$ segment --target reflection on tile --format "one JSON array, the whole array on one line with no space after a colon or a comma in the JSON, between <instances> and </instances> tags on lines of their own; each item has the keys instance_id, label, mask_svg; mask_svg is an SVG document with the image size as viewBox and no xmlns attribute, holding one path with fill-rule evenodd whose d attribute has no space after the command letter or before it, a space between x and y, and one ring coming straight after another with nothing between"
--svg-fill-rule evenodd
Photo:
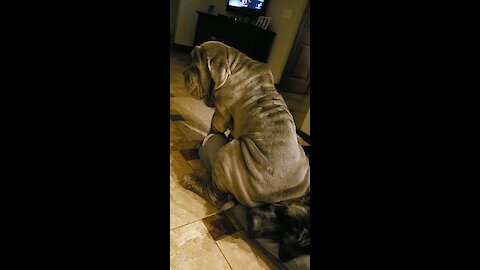
<instances>
[{"instance_id":1,"label":"reflection on tile","mask_svg":"<svg viewBox=\"0 0 480 270\"><path fill-rule=\"evenodd\" d=\"M207 228L214 240L219 240L223 238L236 232L237 231L233 224L232 224L227 216L222 213L217 214L209 217L202 220L204 224Z\"/></svg>"},{"instance_id":2,"label":"reflection on tile","mask_svg":"<svg viewBox=\"0 0 480 270\"><path fill-rule=\"evenodd\" d=\"M208 130L205 129L204 126L199 125L190 121L182 121L180 122L175 122L176 126L184 135L188 140L192 141L197 142L199 146L205 137L208 133Z\"/></svg>"},{"instance_id":3,"label":"reflection on tile","mask_svg":"<svg viewBox=\"0 0 480 270\"><path fill-rule=\"evenodd\" d=\"M180 190L184 187L178 187L175 191L171 192L170 197L170 229L174 229L193 222L198 221L204 218L214 214L218 211L214 206L200 198L196 195L192 196L189 191L184 190Z\"/></svg>"},{"instance_id":4,"label":"reflection on tile","mask_svg":"<svg viewBox=\"0 0 480 270\"><path fill-rule=\"evenodd\" d=\"M193 171L187 162L178 151L172 151L170 158L170 216L170 228L175 228L199 220L217 213L219 210L211 204L196 194L182 187L179 182L185 175L193 173Z\"/></svg>"},{"instance_id":5,"label":"reflection on tile","mask_svg":"<svg viewBox=\"0 0 480 270\"><path fill-rule=\"evenodd\" d=\"M198 142L194 142L187 139L174 123L173 121L170 121L170 147L171 151L174 150L180 150L187 149L198 148Z\"/></svg>"},{"instance_id":6,"label":"reflection on tile","mask_svg":"<svg viewBox=\"0 0 480 270\"><path fill-rule=\"evenodd\" d=\"M174 107L174 109L180 113L186 121L189 121L196 124L195 128L199 129L208 134L210 127L211 119L215 110L206 106L202 100L198 100L190 96L191 97L170 97L170 105Z\"/></svg>"},{"instance_id":7,"label":"reflection on tile","mask_svg":"<svg viewBox=\"0 0 480 270\"><path fill-rule=\"evenodd\" d=\"M277 269L273 263L255 246L244 231L240 231L233 234L222 239L217 241L217 243L228 262L233 270L239 269Z\"/></svg>"},{"instance_id":8,"label":"reflection on tile","mask_svg":"<svg viewBox=\"0 0 480 270\"><path fill-rule=\"evenodd\" d=\"M185 120L182 116L178 114L173 114L175 115L170 115L170 119L173 121L185 121Z\"/></svg>"},{"instance_id":9,"label":"reflection on tile","mask_svg":"<svg viewBox=\"0 0 480 270\"><path fill-rule=\"evenodd\" d=\"M199 221L170 231L170 269L180 270L183 269L189 270L194 269L198 269L227 270L231 269L215 242L209 234L207 229L201 221Z\"/></svg>"}]
</instances>

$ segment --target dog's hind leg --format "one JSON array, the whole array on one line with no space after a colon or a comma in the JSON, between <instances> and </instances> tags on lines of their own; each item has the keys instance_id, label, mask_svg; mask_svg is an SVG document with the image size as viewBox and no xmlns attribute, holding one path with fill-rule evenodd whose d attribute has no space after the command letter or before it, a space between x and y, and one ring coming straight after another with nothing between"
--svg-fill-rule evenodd
<instances>
[{"instance_id":1,"label":"dog's hind leg","mask_svg":"<svg viewBox=\"0 0 480 270\"><path fill-rule=\"evenodd\" d=\"M181 183L183 187L192 191L207 200L211 203L216 207L220 209L228 200L228 193L223 192L214 186L211 179L203 179L195 175L192 174L184 176L182 183Z\"/></svg>"}]
</instances>

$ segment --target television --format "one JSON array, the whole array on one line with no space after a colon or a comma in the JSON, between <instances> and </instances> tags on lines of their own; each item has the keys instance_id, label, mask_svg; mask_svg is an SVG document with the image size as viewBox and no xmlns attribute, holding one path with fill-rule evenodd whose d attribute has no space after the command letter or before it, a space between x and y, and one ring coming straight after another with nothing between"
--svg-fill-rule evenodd
<instances>
[{"instance_id":1,"label":"television","mask_svg":"<svg viewBox=\"0 0 480 270\"><path fill-rule=\"evenodd\" d=\"M239 13L244 15L261 16L265 15L266 9L266 5L268 1L269 0L227 0L227 5L226 10L232 12Z\"/></svg>"}]
</instances>

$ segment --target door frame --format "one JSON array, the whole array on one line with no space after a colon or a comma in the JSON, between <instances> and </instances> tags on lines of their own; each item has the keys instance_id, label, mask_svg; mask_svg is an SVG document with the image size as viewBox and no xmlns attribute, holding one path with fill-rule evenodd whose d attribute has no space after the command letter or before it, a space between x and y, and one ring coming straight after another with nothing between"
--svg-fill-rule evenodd
<instances>
[{"instance_id":1,"label":"door frame","mask_svg":"<svg viewBox=\"0 0 480 270\"><path fill-rule=\"evenodd\" d=\"M285 83L286 78L291 72L294 67L294 65L300 50L300 45L303 34L305 30L306 23L310 20L310 0L309 0L305 8L301 23L300 24L294 42L286 63L284 71L283 71L281 79L279 83L279 89L282 89L282 87ZM310 84L303 94L305 95L310 94ZM287 90L283 90L281 91L290 92ZM310 73L309 76L310 78Z\"/></svg>"}]
</instances>

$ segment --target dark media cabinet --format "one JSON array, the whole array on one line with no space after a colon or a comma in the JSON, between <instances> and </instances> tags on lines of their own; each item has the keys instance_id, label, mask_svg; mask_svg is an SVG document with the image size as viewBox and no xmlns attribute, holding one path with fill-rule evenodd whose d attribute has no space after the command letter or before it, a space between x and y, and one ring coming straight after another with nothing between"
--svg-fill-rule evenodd
<instances>
[{"instance_id":1,"label":"dark media cabinet","mask_svg":"<svg viewBox=\"0 0 480 270\"><path fill-rule=\"evenodd\" d=\"M198 11L197 10L198 16L194 41L194 45L199 45L206 41L215 40L222 42L239 50L255 60L266 62L268 58L272 44L276 34L275 33L256 26L234 20L225 16L217 16Z\"/></svg>"}]
</instances>

